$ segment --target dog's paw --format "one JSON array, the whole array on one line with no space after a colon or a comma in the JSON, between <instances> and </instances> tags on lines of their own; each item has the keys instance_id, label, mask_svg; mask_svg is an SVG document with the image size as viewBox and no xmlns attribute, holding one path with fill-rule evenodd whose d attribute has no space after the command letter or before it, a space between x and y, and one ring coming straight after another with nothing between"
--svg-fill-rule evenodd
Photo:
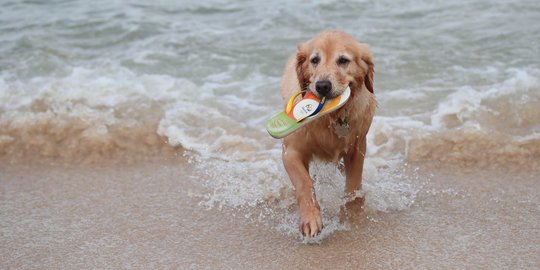
<instances>
[{"instance_id":1,"label":"dog's paw","mask_svg":"<svg viewBox=\"0 0 540 270\"><path fill-rule=\"evenodd\" d=\"M319 208L314 206L307 207L300 207L300 220L299 229L302 235L309 237L313 237L317 235L322 231L323 225L321 216Z\"/></svg>"},{"instance_id":2,"label":"dog's paw","mask_svg":"<svg viewBox=\"0 0 540 270\"><path fill-rule=\"evenodd\" d=\"M355 197L346 201L345 205L344 206L346 210L358 212L363 210L365 199L364 197Z\"/></svg>"}]
</instances>

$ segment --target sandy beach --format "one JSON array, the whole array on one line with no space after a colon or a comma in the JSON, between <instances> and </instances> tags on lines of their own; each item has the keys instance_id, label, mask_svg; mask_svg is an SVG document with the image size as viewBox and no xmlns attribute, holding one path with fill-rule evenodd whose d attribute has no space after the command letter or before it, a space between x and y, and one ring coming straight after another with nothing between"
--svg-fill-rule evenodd
<instances>
[{"instance_id":1,"label":"sandy beach","mask_svg":"<svg viewBox=\"0 0 540 270\"><path fill-rule=\"evenodd\" d=\"M481 170L453 168L420 168L419 179L431 179L418 184L422 186L412 206L405 210L384 212L366 211L360 208L348 209L342 219L348 228L327 237L319 243L306 244L297 236L285 234L275 228L276 224L260 222L247 217L246 213L257 212L259 208L272 208L272 203L258 205L252 208L209 208L201 205L208 190L203 187L184 158L169 157L125 164L114 162L80 165L48 160L2 162L0 166L0 207L2 215L0 222L0 269L188 269L293 269L313 267L321 269L333 268L342 269L537 269L540 265L540 220L538 170L521 171L504 168L485 168Z\"/></svg>"}]
</instances>

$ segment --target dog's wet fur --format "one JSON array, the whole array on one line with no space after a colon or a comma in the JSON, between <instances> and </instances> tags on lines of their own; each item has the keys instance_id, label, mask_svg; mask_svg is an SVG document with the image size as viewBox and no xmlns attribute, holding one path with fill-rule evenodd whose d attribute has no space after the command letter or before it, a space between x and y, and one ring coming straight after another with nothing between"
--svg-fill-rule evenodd
<instances>
[{"instance_id":1,"label":"dog's wet fur","mask_svg":"<svg viewBox=\"0 0 540 270\"><path fill-rule=\"evenodd\" d=\"M313 121L288 136L284 138L282 157L287 172L295 188L295 192L300 214L300 231L303 235L312 237L320 233L323 227L319 206L313 186L313 181L309 174L309 163L315 158L327 161L336 162L343 161L346 178L345 193L350 194L356 192L361 188L362 173L366 146L366 136L373 118L377 104L374 94L373 80L374 68L372 57L367 45L358 42L351 36L341 31L328 31L320 34L308 41L299 45L296 53L287 60L281 84L281 95L284 102L288 101L292 95L302 89L311 91L318 96L324 96L331 98L338 96L349 86L351 90L351 97L343 107L338 110ZM336 132L336 127L345 128L345 133Z\"/></svg>"}]
</instances>

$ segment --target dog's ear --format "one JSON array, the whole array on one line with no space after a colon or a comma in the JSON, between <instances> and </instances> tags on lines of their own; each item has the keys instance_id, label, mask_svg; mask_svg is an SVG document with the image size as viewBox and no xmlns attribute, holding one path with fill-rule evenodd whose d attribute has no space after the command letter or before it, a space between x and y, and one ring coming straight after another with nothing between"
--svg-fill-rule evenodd
<instances>
[{"instance_id":1,"label":"dog's ear","mask_svg":"<svg viewBox=\"0 0 540 270\"><path fill-rule=\"evenodd\" d=\"M367 89L372 93L374 93L374 65L372 59L371 54L368 54L363 60L368 66L368 70L364 78L364 83Z\"/></svg>"},{"instance_id":2,"label":"dog's ear","mask_svg":"<svg viewBox=\"0 0 540 270\"><path fill-rule=\"evenodd\" d=\"M306 88L307 87L309 83L309 79L307 76L307 68L305 65L307 58L307 53L304 44L299 44L297 48L296 59L296 71L299 83L300 86L302 90Z\"/></svg>"},{"instance_id":3,"label":"dog's ear","mask_svg":"<svg viewBox=\"0 0 540 270\"><path fill-rule=\"evenodd\" d=\"M363 80L363 82L368 90L372 93L374 93L374 66L372 56L369 49L367 45L362 43L358 43L358 52L360 56L359 59L367 65L367 71L364 77L365 78L357 78Z\"/></svg>"}]
</instances>

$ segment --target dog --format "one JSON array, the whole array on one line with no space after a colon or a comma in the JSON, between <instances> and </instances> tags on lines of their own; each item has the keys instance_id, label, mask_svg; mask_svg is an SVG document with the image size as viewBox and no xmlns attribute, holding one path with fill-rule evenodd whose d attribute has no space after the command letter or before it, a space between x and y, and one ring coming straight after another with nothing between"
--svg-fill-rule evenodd
<instances>
[{"instance_id":1,"label":"dog","mask_svg":"<svg viewBox=\"0 0 540 270\"><path fill-rule=\"evenodd\" d=\"M366 136L370 127L377 105L374 93L374 66L371 54L367 45L360 43L347 33L336 31L325 31L306 42L298 45L296 54L292 55L286 63L280 87L281 96L285 104L299 89L310 91L319 97L333 98L342 94L350 86L351 95L348 101L340 109L316 119L283 139L282 157L285 168L294 187L300 216L299 229L303 236L313 237L319 234L323 228L319 204L316 198L313 182L309 174L309 163L316 158L324 161L343 162L346 179L345 192L352 195L361 188L363 166L366 149Z\"/></svg>"}]
</instances>

